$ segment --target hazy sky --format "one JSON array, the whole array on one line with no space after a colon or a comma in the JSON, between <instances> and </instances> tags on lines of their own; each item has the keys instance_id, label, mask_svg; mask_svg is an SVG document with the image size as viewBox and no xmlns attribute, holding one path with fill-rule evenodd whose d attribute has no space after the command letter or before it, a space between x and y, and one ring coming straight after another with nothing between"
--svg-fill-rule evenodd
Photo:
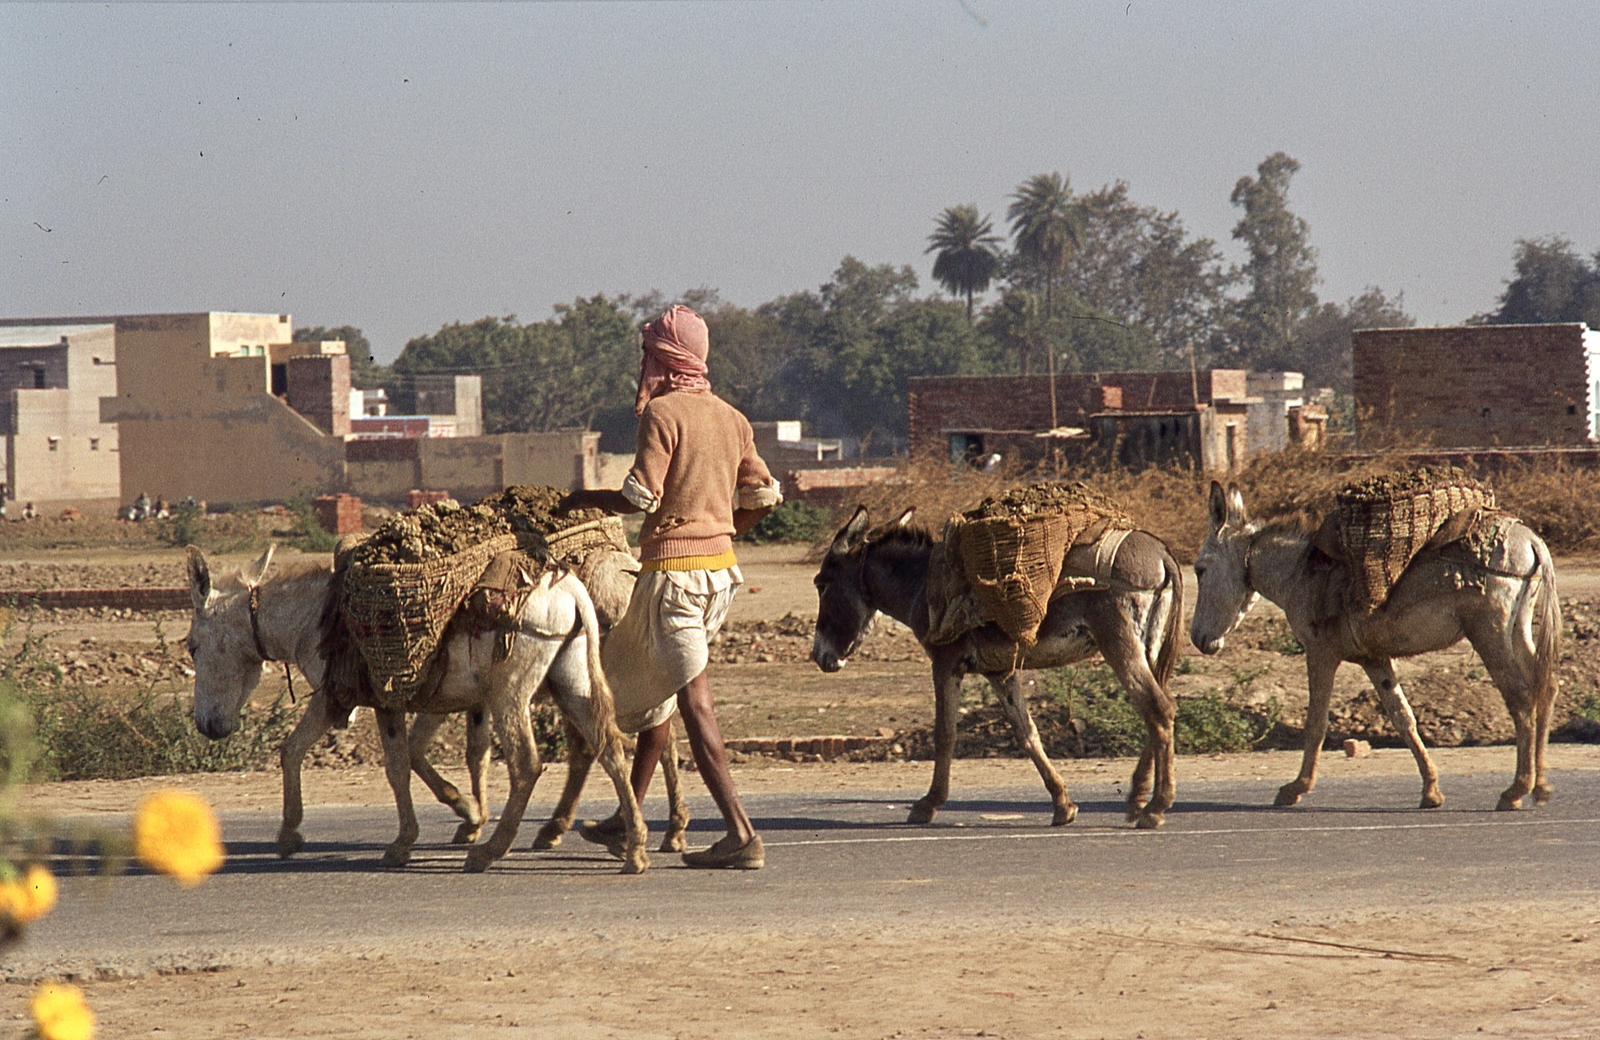
<instances>
[{"instance_id":1,"label":"hazy sky","mask_svg":"<svg viewBox=\"0 0 1600 1040\"><path fill-rule=\"evenodd\" d=\"M942 207L972 200L1001 225L1008 194L1027 176L1059 169L1082 191L1122 178L1136 201L1180 212L1191 233L1215 238L1233 259L1231 187L1277 149L1303 163L1290 194L1320 253L1323 299L1343 300L1372 284L1398 293L1422 323L1453 323L1494 305L1517 238L1563 234L1588 255L1600 247L1600 6L1592 3L1414 4L1024 3L952 0L914 4L819 2L0 4L0 317L208 310L291 312L296 324L357 324L383 359L446 322L513 313L528 321L579 295L712 286L747 307L824 282L843 256L915 266L930 291L926 237Z\"/></svg>"}]
</instances>

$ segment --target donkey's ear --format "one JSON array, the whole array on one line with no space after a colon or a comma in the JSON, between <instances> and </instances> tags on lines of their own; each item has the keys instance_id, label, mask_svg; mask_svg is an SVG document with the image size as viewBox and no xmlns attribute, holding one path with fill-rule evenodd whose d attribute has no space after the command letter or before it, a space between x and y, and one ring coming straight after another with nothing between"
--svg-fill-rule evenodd
<instances>
[{"instance_id":1,"label":"donkey's ear","mask_svg":"<svg viewBox=\"0 0 1600 1040\"><path fill-rule=\"evenodd\" d=\"M1218 481L1211 481L1208 505L1209 521L1213 530L1219 529L1226 524L1228 517L1228 499L1223 487Z\"/></svg>"},{"instance_id":2,"label":"donkey's ear","mask_svg":"<svg viewBox=\"0 0 1600 1040\"><path fill-rule=\"evenodd\" d=\"M268 547L261 556L245 570L241 576L247 585L259 585L270 567L275 550L275 543L269 543Z\"/></svg>"},{"instance_id":3,"label":"donkey's ear","mask_svg":"<svg viewBox=\"0 0 1600 1040\"><path fill-rule=\"evenodd\" d=\"M203 610L211 592L211 582L208 564L202 551L197 546L189 545L186 550L188 575L192 601L196 611Z\"/></svg>"},{"instance_id":4,"label":"donkey's ear","mask_svg":"<svg viewBox=\"0 0 1600 1040\"><path fill-rule=\"evenodd\" d=\"M868 512L865 506L859 506L848 522L836 535L830 548L830 554L845 554L861 542L868 527Z\"/></svg>"},{"instance_id":5,"label":"donkey's ear","mask_svg":"<svg viewBox=\"0 0 1600 1040\"><path fill-rule=\"evenodd\" d=\"M896 519L891 526L899 528L903 528L909 525L917 508L913 506L903 511Z\"/></svg>"},{"instance_id":6,"label":"donkey's ear","mask_svg":"<svg viewBox=\"0 0 1600 1040\"><path fill-rule=\"evenodd\" d=\"M1248 517L1241 491L1236 484L1230 483L1227 494L1227 514L1229 522L1237 526L1241 525L1247 521Z\"/></svg>"}]
</instances>

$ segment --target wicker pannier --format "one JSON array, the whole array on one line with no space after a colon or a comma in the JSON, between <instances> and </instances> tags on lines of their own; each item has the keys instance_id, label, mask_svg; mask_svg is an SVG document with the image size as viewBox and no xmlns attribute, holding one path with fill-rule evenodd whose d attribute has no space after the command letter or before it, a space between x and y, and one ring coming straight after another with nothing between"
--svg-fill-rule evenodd
<instances>
[{"instance_id":1,"label":"wicker pannier","mask_svg":"<svg viewBox=\"0 0 1600 1040\"><path fill-rule=\"evenodd\" d=\"M1357 607L1370 612L1381 606L1410 562L1451 517L1464 511L1496 507L1493 489L1455 469L1430 470L1425 468L1400 479L1379 478L1348 487L1336 495L1335 515L1340 545L1352 567L1352 593Z\"/></svg>"},{"instance_id":2,"label":"wicker pannier","mask_svg":"<svg viewBox=\"0 0 1600 1040\"><path fill-rule=\"evenodd\" d=\"M616 516L608 516L603 518L580 523L545 536L550 558L573 568L580 567L589 554L599 548L613 548L626 553L629 549L622 520Z\"/></svg>"},{"instance_id":3,"label":"wicker pannier","mask_svg":"<svg viewBox=\"0 0 1600 1040\"><path fill-rule=\"evenodd\" d=\"M403 708L416 693L418 684L444 630L493 557L519 548L519 537L509 533L490 538L463 551L441 559L412 564L373 564L349 567L343 576L342 605L345 621L368 666L377 697L389 708Z\"/></svg>"},{"instance_id":4,"label":"wicker pannier","mask_svg":"<svg viewBox=\"0 0 1600 1040\"><path fill-rule=\"evenodd\" d=\"M946 527L946 558L959 561L958 566L991 618L1016 642L1031 648L1047 610L1073 533L1067 518L1061 514L1043 513L1026 516L998 517L953 522Z\"/></svg>"}]
</instances>

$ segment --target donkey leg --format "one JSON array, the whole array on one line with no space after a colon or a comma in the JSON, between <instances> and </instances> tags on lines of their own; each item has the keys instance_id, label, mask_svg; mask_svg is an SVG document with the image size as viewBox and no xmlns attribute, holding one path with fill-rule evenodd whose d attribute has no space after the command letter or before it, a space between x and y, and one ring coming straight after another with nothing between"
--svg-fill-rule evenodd
<instances>
[{"instance_id":1,"label":"donkey leg","mask_svg":"<svg viewBox=\"0 0 1600 1040\"><path fill-rule=\"evenodd\" d=\"M593 761L593 755L583 734L569 721L565 721L567 756L568 766L566 780L557 805L550 818L541 828L530 847L534 850L546 850L556 848L573 825L576 808Z\"/></svg>"},{"instance_id":2,"label":"donkey leg","mask_svg":"<svg viewBox=\"0 0 1600 1040\"><path fill-rule=\"evenodd\" d=\"M1486 667L1499 690L1514 724L1517 753L1515 774L1512 784L1501 794L1496 809L1503 811L1520 809L1523 799L1535 788L1536 720L1538 709L1526 673L1512 662L1493 652L1486 654L1480 651Z\"/></svg>"},{"instance_id":3,"label":"donkey leg","mask_svg":"<svg viewBox=\"0 0 1600 1040\"><path fill-rule=\"evenodd\" d=\"M395 799L400 828L396 838L387 848L382 858L382 865L390 867L403 866L410 860L411 850L420 832L410 792L411 766L407 735L406 714L402 711L376 708L377 723L384 751L385 771Z\"/></svg>"},{"instance_id":4,"label":"donkey leg","mask_svg":"<svg viewBox=\"0 0 1600 1040\"><path fill-rule=\"evenodd\" d=\"M690 817L683 791L678 759L678 748L675 733L672 728L672 720L669 716L669 741L660 762L669 804L669 823L660 848L661 852L683 852L686 847L686 830Z\"/></svg>"},{"instance_id":5,"label":"donkey leg","mask_svg":"<svg viewBox=\"0 0 1600 1040\"><path fill-rule=\"evenodd\" d=\"M477 822L474 826L466 819L459 826L451 842L457 844L471 844L478 840L483 823L488 819L486 780L493 746L492 733L487 712L481 705L466 714L466 760Z\"/></svg>"},{"instance_id":6,"label":"donkey leg","mask_svg":"<svg viewBox=\"0 0 1600 1040\"><path fill-rule=\"evenodd\" d=\"M1052 826L1062 826L1072 823L1079 808L1069 797L1066 786L1048 758L1026 702L1026 696L1015 672L1004 677L986 676L992 685L1013 729L1018 745L1028 753L1051 797L1053 808Z\"/></svg>"},{"instance_id":7,"label":"donkey leg","mask_svg":"<svg viewBox=\"0 0 1600 1040\"><path fill-rule=\"evenodd\" d=\"M313 694L305 712L280 748L280 758L283 783L283 810L277 842L278 853L281 858L288 858L303 848L304 840L299 830L303 817L303 806L301 782L303 761L310 748L328 732L331 727L326 696L318 691Z\"/></svg>"},{"instance_id":8,"label":"donkey leg","mask_svg":"<svg viewBox=\"0 0 1600 1040\"><path fill-rule=\"evenodd\" d=\"M1315 787L1318 760L1328 727L1328 713L1335 673L1341 661L1337 651L1319 646L1311 645L1306 647L1306 660L1309 696L1304 731L1304 748L1301 770L1296 779L1280 788L1274 803L1278 807L1293 806Z\"/></svg>"},{"instance_id":9,"label":"donkey leg","mask_svg":"<svg viewBox=\"0 0 1600 1040\"><path fill-rule=\"evenodd\" d=\"M954 747L961 683L964 673L958 662L939 656L933 660L933 678L935 689L935 712L934 735L935 757L933 778L928 792L911 807L907 823L924 824L931 822L937 810L948 798L950 770Z\"/></svg>"},{"instance_id":10,"label":"donkey leg","mask_svg":"<svg viewBox=\"0 0 1600 1040\"><path fill-rule=\"evenodd\" d=\"M510 790L498 823L488 839L469 848L464 867L468 873L484 872L492 862L504 856L509 851L542 768L528 710L528 700L517 690L507 688L503 682L498 683L488 699L496 733L506 760L510 781Z\"/></svg>"},{"instance_id":11,"label":"donkey leg","mask_svg":"<svg viewBox=\"0 0 1600 1040\"><path fill-rule=\"evenodd\" d=\"M1439 787L1437 770L1417 730L1415 716L1396 677L1390 660L1384 659L1362 666L1377 691L1386 716L1413 754L1422 782L1420 809L1440 808L1444 799Z\"/></svg>"},{"instance_id":12,"label":"donkey leg","mask_svg":"<svg viewBox=\"0 0 1600 1040\"><path fill-rule=\"evenodd\" d=\"M1548 780L1546 770L1546 755L1555 690L1553 680L1550 690L1540 695L1535 708L1534 761L1535 774L1532 792L1535 806L1547 804L1553 795L1553 788Z\"/></svg>"},{"instance_id":13,"label":"donkey leg","mask_svg":"<svg viewBox=\"0 0 1600 1040\"><path fill-rule=\"evenodd\" d=\"M1150 668L1148 655L1127 597L1107 596L1093 603L1086 614L1096 646L1146 723L1146 743L1130 783L1127 818L1139 829L1160 828L1175 799L1174 760L1174 723L1177 703L1156 679ZM1143 799L1145 783L1152 784L1148 800ZM1148 768L1148 779L1141 775Z\"/></svg>"},{"instance_id":14,"label":"donkey leg","mask_svg":"<svg viewBox=\"0 0 1600 1040\"><path fill-rule=\"evenodd\" d=\"M443 715L427 713L417 713L412 720L408 740L408 755L412 771L421 779L438 801L452 809L464 822L453 840L460 843L463 829L477 830L483 822L482 816L477 813L475 804L464 798L456 786L443 778L426 758L445 719Z\"/></svg>"}]
</instances>

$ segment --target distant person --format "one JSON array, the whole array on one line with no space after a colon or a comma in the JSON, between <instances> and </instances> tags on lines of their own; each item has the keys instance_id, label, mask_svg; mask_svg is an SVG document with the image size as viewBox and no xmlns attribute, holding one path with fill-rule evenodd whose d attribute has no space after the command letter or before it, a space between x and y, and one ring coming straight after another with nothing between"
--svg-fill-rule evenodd
<instances>
[{"instance_id":1,"label":"distant person","mask_svg":"<svg viewBox=\"0 0 1600 1040\"><path fill-rule=\"evenodd\" d=\"M151 501L147 493L142 491L140 495L135 500L133 508L133 517L135 520L142 521L149 519L151 515Z\"/></svg>"},{"instance_id":2,"label":"distant person","mask_svg":"<svg viewBox=\"0 0 1600 1040\"><path fill-rule=\"evenodd\" d=\"M709 337L705 321L690 308L679 305L643 328L643 355L634 412L639 418L636 458L620 490L580 490L567 497L566 506L647 513L639 540L642 569L627 611L605 641L602 664L615 691L619 727L639 734L631 780L641 803L669 740L673 700L682 714L697 767L724 818L728 833L708 849L683 853L687 867L757 869L764 865L764 848L734 789L708 678L709 642L720 629L742 578L732 547L732 537L750 528L782 501L777 485L756 450L750 424L742 414L714 394L707 376ZM585 839L610 845L623 833L620 816L579 828Z\"/></svg>"}]
</instances>

